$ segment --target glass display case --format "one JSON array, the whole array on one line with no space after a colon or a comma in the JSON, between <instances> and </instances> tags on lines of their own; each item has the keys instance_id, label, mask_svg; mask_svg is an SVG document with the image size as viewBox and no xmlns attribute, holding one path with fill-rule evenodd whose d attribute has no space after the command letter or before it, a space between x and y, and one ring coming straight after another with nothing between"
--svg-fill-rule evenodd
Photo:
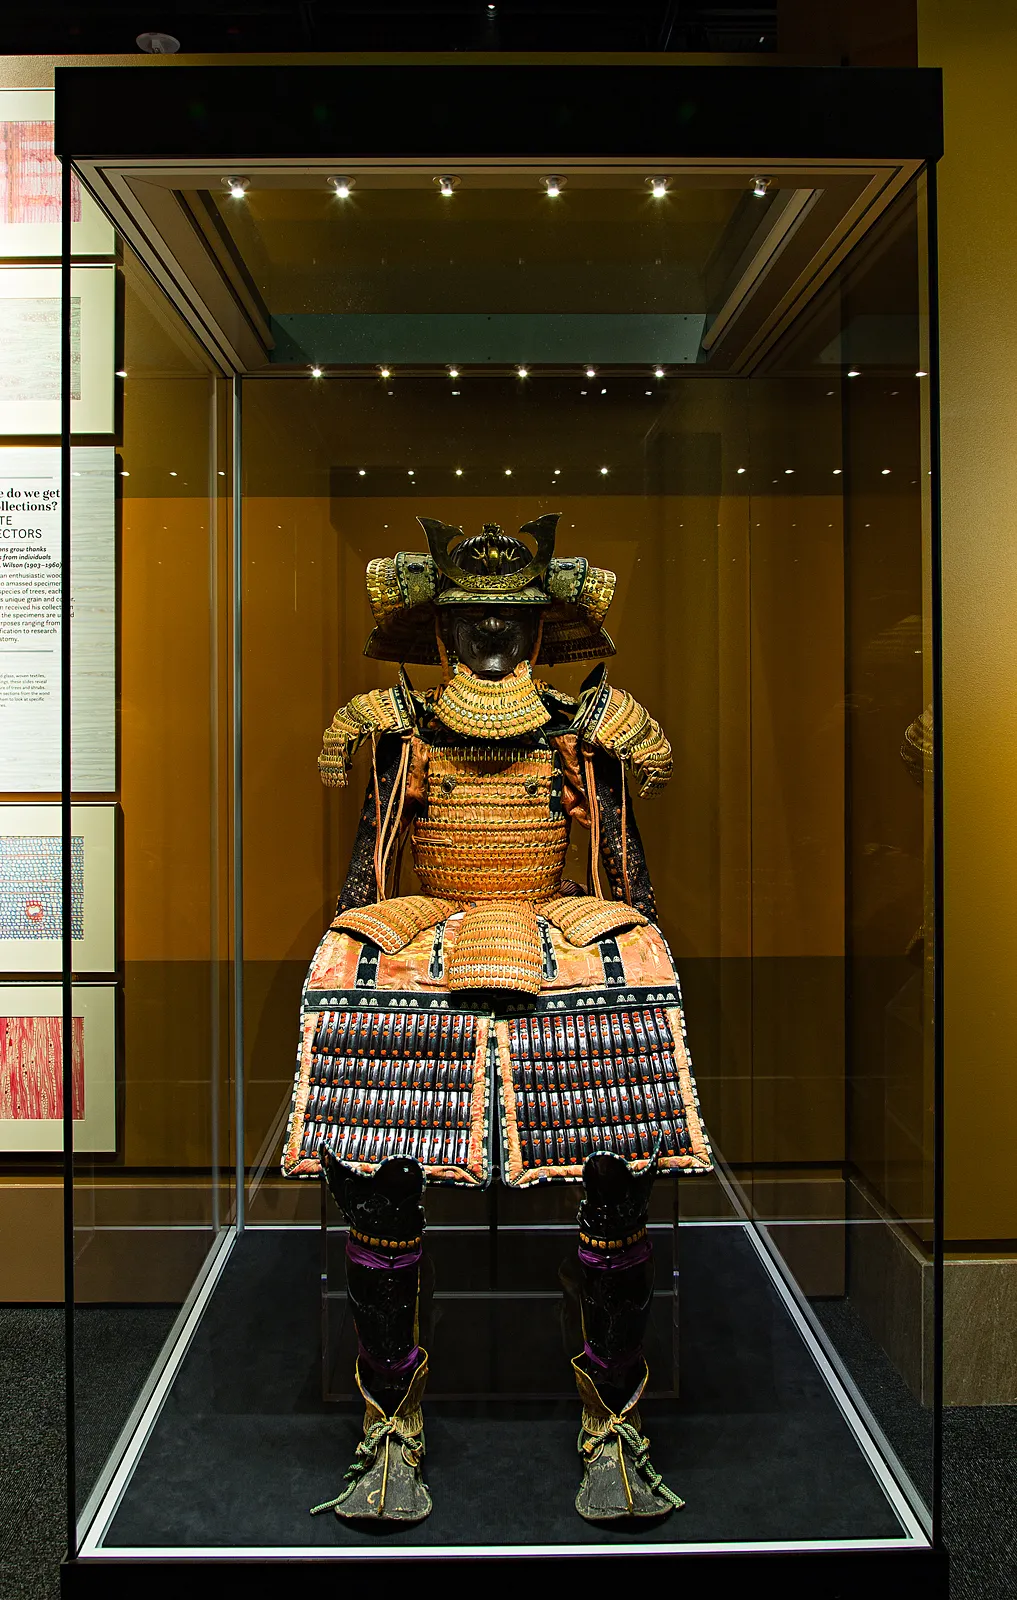
<instances>
[{"instance_id":1,"label":"glass display case","mask_svg":"<svg viewBox=\"0 0 1017 1600\"><path fill-rule=\"evenodd\" d=\"M72 1342L69 1590L136 1584L135 1564L244 1561L244 1583L279 1583L278 1563L428 1559L673 1558L675 1577L765 1561L793 1594L861 1576L881 1594L913 1578L946 1593L938 1527L939 1375L937 587L934 175L940 144L939 76L928 72L462 60L458 63L58 71L57 153L117 230L117 328L103 357L115 374L119 849L106 868L117 921L116 1132L99 1153L79 1137L66 1149ZM552 514L564 570L615 574L607 681L657 718L672 745L673 775L661 792L632 800L656 897L656 918L683 987L685 1028L713 1162L674 1159L648 1198L654 1284L642 1416L657 1469L685 1506L635 1529L577 1515L579 1407L569 1363L585 1339L575 1287L577 1183L512 1182L506 1141L467 1184L428 1183L419 1325L430 1354L426 1521L379 1531L309 1510L338 1492L360 1433L344 1218L315 1176L283 1176L303 988L374 795L369 737L345 787L323 785L315 762L334 713L368 691L423 697L443 676L437 656L363 654L385 610L364 583L367 563L427 555L419 517L472 534L493 523L510 534ZM591 664L562 652L540 675L581 707ZM589 886L587 830L575 822L563 872ZM388 886L398 896L422 894L408 854ZM65 297L65 373L75 362L74 290ZM64 399L65 451L86 444ZM66 1002L88 986L68 952ZM63 280L82 266L67 225Z\"/></svg>"}]
</instances>

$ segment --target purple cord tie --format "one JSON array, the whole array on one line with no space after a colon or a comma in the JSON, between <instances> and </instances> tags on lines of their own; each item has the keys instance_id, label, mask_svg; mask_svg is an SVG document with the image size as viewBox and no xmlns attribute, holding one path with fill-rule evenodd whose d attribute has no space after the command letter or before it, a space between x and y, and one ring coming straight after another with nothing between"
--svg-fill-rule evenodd
<instances>
[{"instance_id":1,"label":"purple cord tie","mask_svg":"<svg viewBox=\"0 0 1017 1600\"><path fill-rule=\"evenodd\" d=\"M419 1345L415 1345L406 1356L390 1361L374 1356L364 1348L358 1339L359 1358L371 1368L373 1372L386 1377L395 1379L408 1378L416 1366L420 1353Z\"/></svg>"},{"instance_id":2,"label":"purple cord tie","mask_svg":"<svg viewBox=\"0 0 1017 1600\"><path fill-rule=\"evenodd\" d=\"M350 1236L347 1240L346 1249L347 1259L354 1264L371 1269L393 1271L418 1265L422 1257L422 1247L409 1251L394 1254L375 1250L364 1246Z\"/></svg>"},{"instance_id":3,"label":"purple cord tie","mask_svg":"<svg viewBox=\"0 0 1017 1600\"><path fill-rule=\"evenodd\" d=\"M626 1372L642 1355L642 1346L639 1345L628 1351L624 1352L608 1361L597 1354L590 1345L588 1341L584 1341L584 1352L587 1358L604 1373Z\"/></svg>"},{"instance_id":4,"label":"purple cord tie","mask_svg":"<svg viewBox=\"0 0 1017 1600\"><path fill-rule=\"evenodd\" d=\"M652 1247L648 1238L644 1238L626 1249L612 1252L600 1252L592 1251L580 1245L578 1251L579 1262L585 1266L608 1271L622 1270L638 1265L652 1258Z\"/></svg>"}]
</instances>

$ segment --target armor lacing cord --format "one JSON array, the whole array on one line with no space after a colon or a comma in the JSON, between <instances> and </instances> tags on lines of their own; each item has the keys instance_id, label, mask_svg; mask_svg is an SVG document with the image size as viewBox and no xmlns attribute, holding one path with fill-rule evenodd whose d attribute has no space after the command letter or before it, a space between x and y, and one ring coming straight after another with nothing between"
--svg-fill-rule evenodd
<instances>
[{"instance_id":1,"label":"armor lacing cord","mask_svg":"<svg viewBox=\"0 0 1017 1600\"><path fill-rule=\"evenodd\" d=\"M683 1508L684 1502L665 1483L661 1474L655 1470L649 1460L649 1440L631 1423L618 1416L612 1414L607 1420L604 1432L585 1438L581 1437L578 1446L579 1454L586 1460L593 1460L607 1443L609 1435L614 1435L618 1444L620 1466L628 1497L628 1485L622 1453L622 1443L627 1444L633 1453L633 1465L652 1492L660 1494L675 1509Z\"/></svg>"},{"instance_id":2,"label":"armor lacing cord","mask_svg":"<svg viewBox=\"0 0 1017 1600\"><path fill-rule=\"evenodd\" d=\"M632 898L629 884L628 869L627 828L627 790L624 761L619 757L621 784L621 861L625 902L632 905Z\"/></svg>"},{"instance_id":3,"label":"armor lacing cord","mask_svg":"<svg viewBox=\"0 0 1017 1600\"><path fill-rule=\"evenodd\" d=\"M583 748L584 777L590 816L590 862L588 878L588 888L599 900L604 898L599 876L600 838L600 817L599 802L597 796L592 753L587 746Z\"/></svg>"},{"instance_id":4,"label":"armor lacing cord","mask_svg":"<svg viewBox=\"0 0 1017 1600\"><path fill-rule=\"evenodd\" d=\"M399 837L404 807L410 757L410 745L408 740L404 740L402 751L383 825L383 839L381 847L381 860L382 898L386 897L385 890L393 848ZM393 820L393 807L396 811Z\"/></svg>"},{"instance_id":5,"label":"armor lacing cord","mask_svg":"<svg viewBox=\"0 0 1017 1600\"><path fill-rule=\"evenodd\" d=\"M377 763L377 733L372 729L371 734L372 768L375 803L376 827L374 853L374 868L378 901L384 899L384 892L380 869L380 850L382 831L381 800Z\"/></svg>"}]
</instances>

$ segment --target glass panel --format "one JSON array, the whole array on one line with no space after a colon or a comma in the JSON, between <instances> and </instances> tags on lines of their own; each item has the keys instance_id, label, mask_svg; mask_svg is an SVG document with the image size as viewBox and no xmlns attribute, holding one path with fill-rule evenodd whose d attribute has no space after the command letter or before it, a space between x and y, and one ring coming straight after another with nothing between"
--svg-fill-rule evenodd
<instances>
[{"instance_id":1,"label":"glass panel","mask_svg":"<svg viewBox=\"0 0 1017 1600\"><path fill-rule=\"evenodd\" d=\"M109 850L92 864L84 838L84 916L107 918L109 950L83 959L74 995L83 1012L84 1129L76 1134L74 1168L76 1497L79 1514L102 1476L110 1453L221 1227L230 1219L224 742L226 727L224 676L228 462L218 381L195 341L129 252L123 262L122 337L123 432L115 459L118 530L118 740L114 804L95 808L109 829ZM99 1126L92 1127L95 1097L108 1086ZM111 1345L119 1351L115 1376L108 1360Z\"/></svg>"},{"instance_id":2,"label":"glass panel","mask_svg":"<svg viewBox=\"0 0 1017 1600\"><path fill-rule=\"evenodd\" d=\"M355 1350L338 1216L314 1180L281 1177L304 979L334 911L362 817L378 819L369 738L346 786L323 787L315 760L336 707L398 682L399 664L362 653L374 620L364 578L370 560L425 549L421 515L472 533L558 515L556 553L616 573L609 680L658 717L672 743L674 775L662 795L631 801L656 894L656 917L681 979L689 1045L715 1169L657 1179L648 1212L658 1273L646 1347L653 1366L644 1414L656 1465L688 1502L682 1515L645 1532L650 1543L922 1540L920 1508L893 1452L927 1498L930 1478L931 1169L929 940L914 940L929 903L927 743L929 590L924 220L920 183L847 252L872 173L663 171L657 197L641 172L576 167L552 196L545 171L465 168L446 197L422 170L359 172L344 199L316 176L250 178L237 196L180 188L177 195L247 319L275 343L264 369L242 378L241 626L245 1229L237 1238L107 1538L112 1545L361 1546L369 1535L306 1511L340 1488ZM183 1238L177 1303L230 1209L216 1161L226 1160L224 927L224 515L220 396L174 319L128 274L140 355L127 357L124 544L125 1106L121 1187L95 1169L78 1196L83 1244L109 1189L157 1241ZM541 1181L523 1189L430 1183L419 1327L434 1344L428 1424L443 1443L427 1457L436 1510L403 1544L599 1543L607 1536L574 1515L576 1405L567 1358L582 1349L575 1228L578 1187ZM638 1109L569 1121L510 1057L513 1017L487 996L464 1008L474 1023L496 1013L506 1036L473 1063L480 1086L505 1058L515 1088L492 1120L533 1117L529 1149L537 1178L602 1144L644 1158L671 1113L647 1097L679 1072L631 1066L653 1055L586 1037L567 1059ZM358 1122L320 1019L377 997L376 942L359 936L347 976L309 987L301 1033L323 1114L308 1139ZM594 975L552 988L564 964L596 959L545 918L539 984L568 1011L607 1005L621 955L602 942ZM656 935L638 923L620 982L641 1022L678 990L639 966ZM537 1437L558 1464L522 1518L501 1471L528 1481ZM443 943L401 991L450 1001ZM581 773L564 877L589 884ZM443 680L425 606L426 638L409 669L416 692ZM387 890L395 898L429 889L409 847ZM590 659L547 672L561 694L580 697ZM384 862L365 859L362 902L384 887ZM130 1257L116 1281L137 1301L145 1278ZM424 1104L404 1116L394 1149L411 1145ZM469 1523L452 1484L471 1461ZM504 1159L478 1112L476 1146ZM173 1115L159 1116L159 1084L172 1084ZM223 1365L240 1338L253 1359ZM552 1023L541 1073L557 1061Z\"/></svg>"},{"instance_id":3,"label":"glass panel","mask_svg":"<svg viewBox=\"0 0 1017 1600\"><path fill-rule=\"evenodd\" d=\"M813 899L827 925L808 945L828 952L821 1005L815 983L796 985L795 1009L805 1000L815 1014L810 1034L780 1067L790 1099L768 1114L771 1128L815 1168L753 1189L759 1214L783 1223L770 1232L796 1270L825 1330L924 1497L931 1506L933 1353L932 1261L934 1158L933 1130L930 516L925 179L913 186L852 255L791 334L773 364L782 391L798 400L783 452L795 473L776 528L782 556L779 584L801 609L796 630L799 722L779 817L799 867L778 889L784 915ZM820 829L801 813L819 798ZM805 562L813 564L812 581L798 588ZM763 485L758 506L773 505Z\"/></svg>"}]
</instances>

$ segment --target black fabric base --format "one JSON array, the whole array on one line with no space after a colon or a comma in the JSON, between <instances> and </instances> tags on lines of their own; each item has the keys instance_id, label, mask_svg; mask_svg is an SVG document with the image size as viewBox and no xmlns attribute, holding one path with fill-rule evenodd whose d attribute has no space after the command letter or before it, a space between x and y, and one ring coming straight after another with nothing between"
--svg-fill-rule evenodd
<instances>
[{"instance_id":1,"label":"black fabric base","mask_svg":"<svg viewBox=\"0 0 1017 1600\"><path fill-rule=\"evenodd\" d=\"M578 1403L425 1402L428 1481L436 1509L416 1528L379 1532L347 1527L330 1512L311 1518L307 1508L337 1494L360 1431L360 1409L321 1402L318 1234L284 1229L247 1232L237 1242L106 1538L106 1547L335 1547L641 1544L903 1538L901 1527L740 1226L682 1228L682 1391L680 1400L654 1402L643 1409L654 1462L687 1507L653 1527L621 1532L583 1523L572 1504L579 1484Z\"/></svg>"}]
</instances>

